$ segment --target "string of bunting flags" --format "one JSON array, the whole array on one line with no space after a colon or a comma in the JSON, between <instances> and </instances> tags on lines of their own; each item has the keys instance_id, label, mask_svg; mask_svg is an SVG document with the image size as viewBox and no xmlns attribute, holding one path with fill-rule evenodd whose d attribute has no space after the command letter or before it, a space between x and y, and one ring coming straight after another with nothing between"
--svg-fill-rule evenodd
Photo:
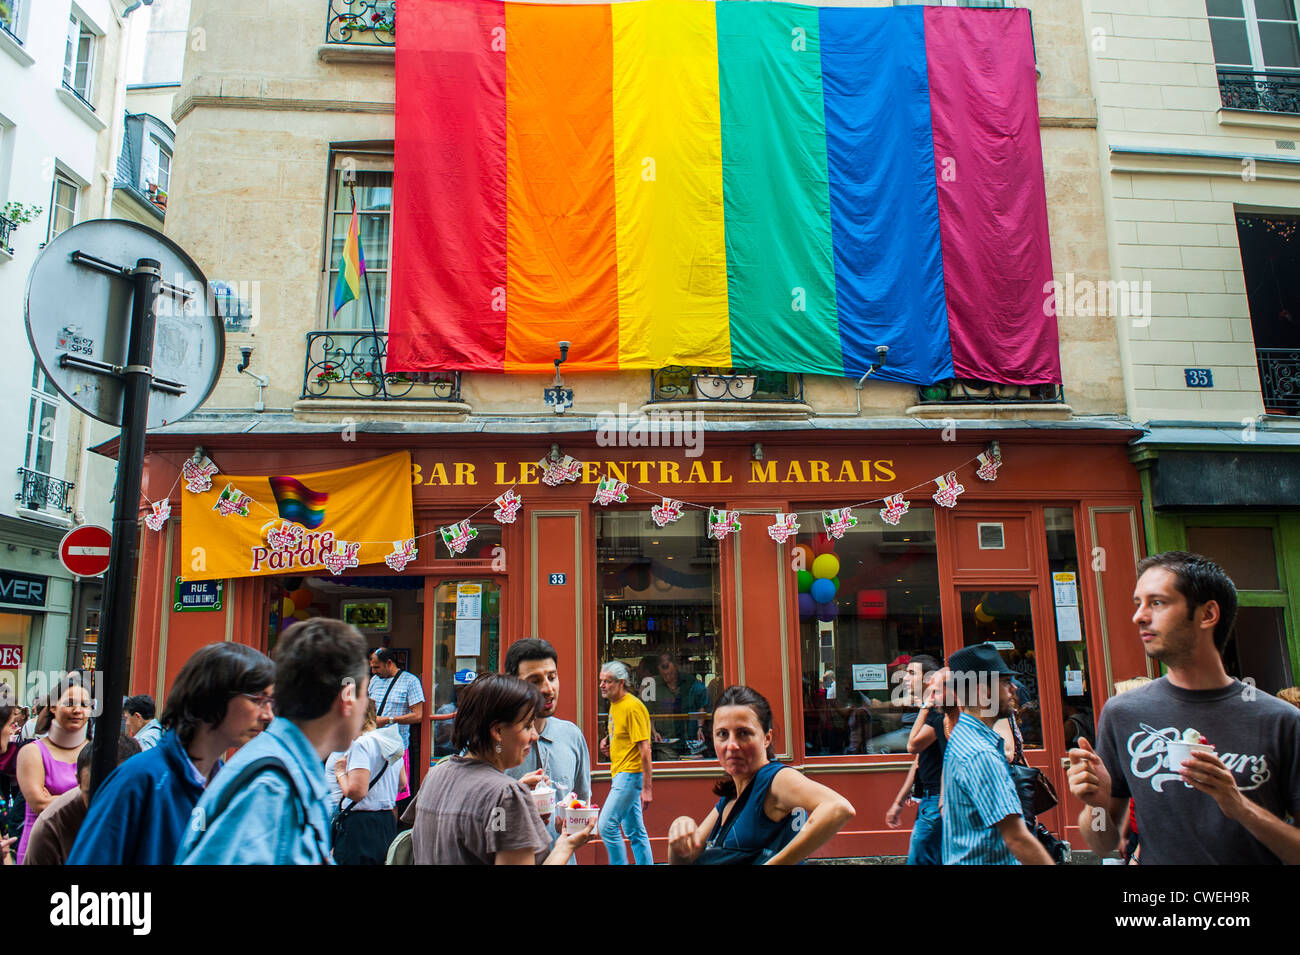
<instances>
[{"instance_id":1,"label":"string of bunting flags","mask_svg":"<svg viewBox=\"0 0 1300 955\"><path fill-rule=\"evenodd\" d=\"M312 492L294 477L261 478L270 483L280 509L273 510L228 481L211 508L223 517L251 517L255 508L272 516L261 531L269 554L297 553L304 547L320 547L319 559L334 576L360 564L359 551L362 545L385 545L388 541L344 541L328 533L314 535ZM909 495L933 485L932 499L939 507L954 508L965 489L957 473L976 463L976 477L987 482L995 481L1003 462L998 442L991 443L983 452L929 481L886 496L828 510L776 512L766 532L779 545L800 533L800 518L818 519L827 538L840 539L860 522L854 511L879 504L880 519L893 526L900 524L910 507ZM652 520L661 528L680 520L686 508L708 510L707 536L720 542L741 531L741 515L772 514L768 511L720 508L664 496L660 492L602 475L596 485L593 502L603 507L628 502L630 491L661 499L650 508ZM514 524L524 502L514 484L465 518L429 532L391 541L392 550L384 556L385 565L400 573L418 557L418 540L438 536L452 557L464 553L479 533L472 520L490 507L494 518L500 525ZM580 479L584 472L584 463L567 454L543 457L538 463L541 483L554 488ZM221 469L206 456L185 460L176 482L184 481L187 493L198 495L211 491ZM160 533L171 515L169 499L176 483L166 497L158 501L145 500L151 509L144 522L149 529ZM329 538L315 543L312 538Z\"/></svg>"}]
</instances>

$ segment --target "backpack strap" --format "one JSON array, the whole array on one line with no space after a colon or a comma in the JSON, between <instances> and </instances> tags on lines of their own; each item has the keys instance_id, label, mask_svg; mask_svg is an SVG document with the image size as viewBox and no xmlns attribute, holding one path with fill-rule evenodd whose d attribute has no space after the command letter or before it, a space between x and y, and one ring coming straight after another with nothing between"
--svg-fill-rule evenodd
<instances>
[{"instance_id":1,"label":"backpack strap","mask_svg":"<svg viewBox=\"0 0 1300 955\"><path fill-rule=\"evenodd\" d=\"M223 814L237 793L241 791L255 778L268 770L281 776L286 781L293 796L291 800L295 809L295 815L298 825L305 828L310 822L310 816L304 805L302 795L294 781L288 768L280 758L268 755L255 759L240 769L234 779L224 786L209 809L208 818L215 820ZM325 845L332 845L327 833L323 835L317 830L318 839Z\"/></svg>"}]
</instances>

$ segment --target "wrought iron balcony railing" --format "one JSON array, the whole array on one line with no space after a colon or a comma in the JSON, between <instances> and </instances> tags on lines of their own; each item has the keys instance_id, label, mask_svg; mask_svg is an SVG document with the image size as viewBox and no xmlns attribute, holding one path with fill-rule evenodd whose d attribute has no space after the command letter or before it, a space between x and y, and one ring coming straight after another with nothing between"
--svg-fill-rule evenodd
<instances>
[{"instance_id":1,"label":"wrought iron balcony railing","mask_svg":"<svg viewBox=\"0 0 1300 955\"><path fill-rule=\"evenodd\" d=\"M1222 104L1225 108L1300 114L1300 71L1263 71L1218 69L1218 79Z\"/></svg>"},{"instance_id":2,"label":"wrought iron balcony railing","mask_svg":"<svg viewBox=\"0 0 1300 955\"><path fill-rule=\"evenodd\" d=\"M804 399L803 375L741 368L701 368L681 366L670 366L652 371L651 402L663 402L697 400L802 403Z\"/></svg>"},{"instance_id":3,"label":"wrought iron balcony railing","mask_svg":"<svg viewBox=\"0 0 1300 955\"><path fill-rule=\"evenodd\" d=\"M1034 385L1007 385L964 379L954 379L918 388L920 404L973 403L1036 404L1049 403L1064 403L1062 387L1056 384Z\"/></svg>"},{"instance_id":4,"label":"wrought iron balcony railing","mask_svg":"<svg viewBox=\"0 0 1300 955\"><path fill-rule=\"evenodd\" d=\"M1263 401L1266 411L1300 416L1300 348L1267 348L1257 350L1257 357Z\"/></svg>"},{"instance_id":5,"label":"wrought iron balcony railing","mask_svg":"<svg viewBox=\"0 0 1300 955\"><path fill-rule=\"evenodd\" d=\"M73 505L72 491L76 486L72 483L56 479L45 474L19 466L17 470L21 481L21 490L14 495L22 507L34 510L51 509L71 512Z\"/></svg>"},{"instance_id":6,"label":"wrought iron balcony railing","mask_svg":"<svg viewBox=\"0 0 1300 955\"><path fill-rule=\"evenodd\" d=\"M326 42L362 45L395 46L395 0L330 0L327 15Z\"/></svg>"},{"instance_id":7,"label":"wrought iron balcony railing","mask_svg":"<svg viewBox=\"0 0 1300 955\"><path fill-rule=\"evenodd\" d=\"M12 249L10 243L13 233L17 226L15 222L3 216L0 216L0 247L6 251L12 253Z\"/></svg>"},{"instance_id":8,"label":"wrought iron balcony railing","mask_svg":"<svg viewBox=\"0 0 1300 955\"><path fill-rule=\"evenodd\" d=\"M386 332L335 330L307 333L307 343L302 398L344 397L383 400L401 399L460 402L460 381L459 372L412 374L384 372L387 343Z\"/></svg>"}]
</instances>

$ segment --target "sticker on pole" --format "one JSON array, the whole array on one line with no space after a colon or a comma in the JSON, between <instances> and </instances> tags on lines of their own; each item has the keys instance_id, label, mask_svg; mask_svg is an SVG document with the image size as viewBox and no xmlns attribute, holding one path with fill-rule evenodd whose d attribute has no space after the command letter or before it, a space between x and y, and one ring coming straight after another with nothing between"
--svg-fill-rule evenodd
<instances>
[{"instance_id":1,"label":"sticker on pole","mask_svg":"<svg viewBox=\"0 0 1300 955\"><path fill-rule=\"evenodd\" d=\"M74 575L85 577L99 576L108 569L110 561L111 535L108 529L94 525L84 525L68 532L61 541L59 547L59 557L64 567Z\"/></svg>"}]
</instances>

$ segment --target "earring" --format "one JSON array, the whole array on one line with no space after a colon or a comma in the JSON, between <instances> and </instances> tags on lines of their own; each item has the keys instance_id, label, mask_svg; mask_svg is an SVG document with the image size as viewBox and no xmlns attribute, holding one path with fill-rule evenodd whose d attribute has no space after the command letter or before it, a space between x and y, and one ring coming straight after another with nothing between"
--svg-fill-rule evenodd
<instances>
[{"instance_id":1,"label":"earring","mask_svg":"<svg viewBox=\"0 0 1300 955\"><path fill-rule=\"evenodd\" d=\"M502 751L502 747L500 743L496 743L495 746L495 752L499 755Z\"/></svg>"}]
</instances>

